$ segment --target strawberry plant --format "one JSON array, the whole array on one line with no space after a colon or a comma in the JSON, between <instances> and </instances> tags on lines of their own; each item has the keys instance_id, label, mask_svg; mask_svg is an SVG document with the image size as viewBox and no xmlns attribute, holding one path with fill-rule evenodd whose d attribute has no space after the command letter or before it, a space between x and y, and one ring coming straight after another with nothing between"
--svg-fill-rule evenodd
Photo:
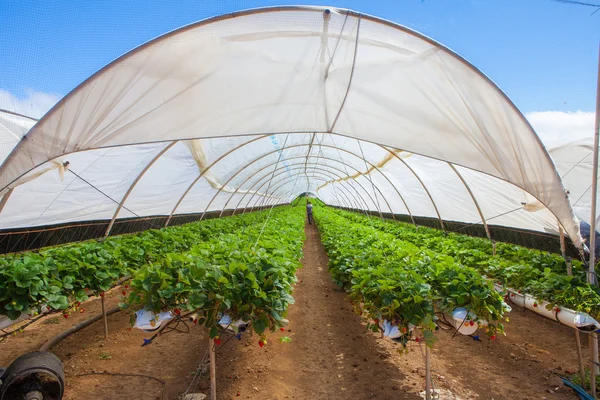
<instances>
[{"instance_id":1,"label":"strawberry plant","mask_svg":"<svg viewBox=\"0 0 600 400\"><path fill-rule=\"evenodd\" d=\"M220 335L219 320L221 315L228 315L233 319L251 322L255 332L262 335L268 330L274 330L286 324L283 318L293 299L290 294L296 279L295 273L302 255L304 211L299 207L273 210L268 220L245 227L244 231L215 233L205 241L199 242L186 251L166 254L163 258L147 264L136 271L130 284L131 292L126 303L155 312L176 309L195 313L198 317L198 324L205 326L213 339Z\"/></svg>"},{"instance_id":2,"label":"strawberry plant","mask_svg":"<svg viewBox=\"0 0 600 400\"><path fill-rule=\"evenodd\" d=\"M367 224L380 231L388 233L394 237L413 244L424 250L429 250L439 254L450 256L460 265L470 267L494 281L527 293L539 299L543 299L554 305L558 305L589 313L596 319L600 319L600 288L587 284L584 265L577 260L573 260L573 276L566 276L566 264L563 258L559 255L526 248L505 243L496 243L496 255L493 255L492 246L489 240L453 233L446 234L439 230L419 226L418 233L413 226L405 223L374 218L369 218L359 214L335 209L335 214L360 224Z\"/></svg>"},{"instance_id":3,"label":"strawberry plant","mask_svg":"<svg viewBox=\"0 0 600 400\"><path fill-rule=\"evenodd\" d=\"M330 261L330 270L335 281L349 292L350 299L356 304L359 312L364 313L369 320L385 319L398 326L402 333L410 333L410 325L421 327L428 346L433 343L434 316L435 308L449 313L457 307L466 307L481 319L488 322L488 332L490 336L503 331L501 321L506 307L501 297L487 280L477 270L458 264L452 257L437 252L421 248L412 243L401 240L389 233L370 225L370 221L346 212L319 207L315 214Z\"/></svg>"},{"instance_id":4,"label":"strawberry plant","mask_svg":"<svg viewBox=\"0 0 600 400\"><path fill-rule=\"evenodd\" d=\"M5 314L12 319L16 319L23 313L36 313L41 305L45 305L54 310L65 310L71 308L75 303L86 300L89 293L100 295L116 283L119 279L132 274L142 267L161 260L168 254L187 251L198 243L220 232L232 232L263 220L266 213L263 211L239 216L208 220L164 229L147 231L136 234L108 238L102 242L90 241L51 248L39 251L4 255L0 257L0 314Z\"/></svg>"}]
</instances>

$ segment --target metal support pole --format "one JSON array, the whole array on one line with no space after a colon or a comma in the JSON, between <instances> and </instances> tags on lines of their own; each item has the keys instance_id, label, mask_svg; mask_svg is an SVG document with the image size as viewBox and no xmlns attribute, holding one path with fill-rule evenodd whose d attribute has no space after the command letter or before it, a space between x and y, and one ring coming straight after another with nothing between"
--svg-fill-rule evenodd
<instances>
[{"instance_id":1,"label":"metal support pole","mask_svg":"<svg viewBox=\"0 0 600 400\"><path fill-rule=\"evenodd\" d=\"M596 109L595 122L593 163L592 180L592 196L590 226L590 242L589 244L590 254L589 258L588 283L597 285L598 281L595 273L596 215L597 190L598 172L598 151L600 132L600 44L599 46L597 84ZM598 347L598 339L597 334L593 333L590 336L590 357L591 369L590 378L592 395L596 398L596 385L595 378L598 374L598 364L599 360Z\"/></svg>"},{"instance_id":2,"label":"metal support pole","mask_svg":"<svg viewBox=\"0 0 600 400\"><path fill-rule=\"evenodd\" d=\"M210 400L217 400L216 383L216 364L215 345L214 341L209 335L209 344L210 372Z\"/></svg>"},{"instance_id":3,"label":"metal support pole","mask_svg":"<svg viewBox=\"0 0 600 400\"><path fill-rule=\"evenodd\" d=\"M426 400L431 400L431 386L430 355L430 351L429 346L425 345L425 361L426 377L425 392L426 396Z\"/></svg>"},{"instance_id":4,"label":"metal support pole","mask_svg":"<svg viewBox=\"0 0 600 400\"><path fill-rule=\"evenodd\" d=\"M104 327L104 332L105 336L104 337L106 341L108 338L108 327L107 316L105 306L105 293L103 293L101 297L101 305L103 317Z\"/></svg>"},{"instance_id":5,"label":"metal support pole","mask_svg":"<svg viewBox=\"0 0 600 400\"><path fill-rule=\"evenodd\" d=\"M574 329L575 333L576 344L578 357L579 368L579 372L581 380L581 386L585 388L585 372L584 361L582 353L580 333L579 329ZM567 275L572 277L572 268L571 263L566 254L566 247L564 231L559 221L557 221L559 229L561 252L562 256L565 261L567 265Z\"/></svg>"},{"instance_id":6,"label":"metal support pole","mask_svg":"<svg viewBox=\"0 0 600 400\"><path fill-rule=\"evenodd\" d=\"M590 254L589 258L588 283L597 283L595 275L595 258L596 226L596 213L597 191L598 169L598 151L600 131L600 48L599 50L598 80L597 85L596 112L595 119L594 145L593 156L592 187L591 213L590 220L590 240L589 244Z\"/></svg>"}]
</instances>

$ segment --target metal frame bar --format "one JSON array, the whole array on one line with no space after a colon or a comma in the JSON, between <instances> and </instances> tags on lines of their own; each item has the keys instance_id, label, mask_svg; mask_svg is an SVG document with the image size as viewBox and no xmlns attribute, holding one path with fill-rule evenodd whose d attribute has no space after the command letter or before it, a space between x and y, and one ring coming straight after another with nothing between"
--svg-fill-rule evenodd
<instances>
[{"instance_id":1,"label":"metal frame bar","mask_svg":"<svg viewBox=\"0 0 600 400\"><path fill-rule=\"evenodd\" d=\"M257 188L252 197L248 200L244 209L247 209L249 205L252 201L254 197L262 188L268 181L265 181ZM353 189L361 200L366 206L368 204L360 193L356 188L351 185L347 185L352 189ZM334 175L334 177L338 177L343 176L331 171L325 170L321 168L321 169L330 173ZM342 187L348 191L348 195L352 198L351 192L344 186ZM243 197L238 203L235 209L238 209L243 199ZM370 194L359 184L365 193L370 197ZM254 184L251 189L262 180L264 176ZM303 163L298 163L293 166L299 165L301 170ZM262 193L259 197L267 195L266 193ZM283 172L277 175L278 176L288 171L284 170ZM255 202L253 207L256 206ZM296 171L299 168L295 168Z\"/></svg>"},{"instance_id":2,"label":"metal frame bar","mask_svg":"<svg viewBox=\"0 0 600 400\"><path fill-rule=\"evenodd\" d=\"M466 181L462 175L453 164L449 163L448 164L451 168L456 174L459 178L467 190L476 207L481 219L485 229L488 238L493 244L493 242L487 222L479 205L477 200Z\"/></svg>"},{"instance_id":3,"label":"metal frame bar","mask_svg":"<svg viewBox=\"0 0 600 400\"><path fill-rule=\"evenodd\" d=\"M293 176L285 178L277 183L281 183L280 184L272 189L271 193L275 193L286 184L290 183L290 180L294 179L297 175L302 175L302 173L300 173ZM315 176L311 177L317 180L327 181L326 180L328 179L321 177ZM255 203L252 207L253 210L257 205L257 204L260 199L257 199ZM307 178L309 178L308 175Z\"/></svg>"},{"instance_id":4,"label":"metal frame bar","mask_svg":"<svg viewBox=\"0 0 600 400\"><path fill-rule=\"evenodd\" d=\"M387 151L395 157L400 161L407 167L420 183L423 188L430 199L437 215L441 226L445 232L446 229L436 204L431 194L424 183L419 176L407 162L400 157L394 152L382 145L378 144L378 146Z\"/></svg>"},{"instance_id":5,"label":"metal frame bar","mask_svg":"<svg viewBox=\"0 0 600 400\"><path fill-rule=\"evenodd\" d=\"M364 199L358 190L352 185L348 184L349 187L353 189L360 198L366 207L368 208L368 204ZM373 198L359 182L356 182L359 186L367 195L370 199L374 202ZM251 202L253 198L259 190L263 187L265 183L263 183L260 187L252 196L247 203L247 205ZM340 180L343 175L341 175L335 174ZM337 169L335 170L337 170L343 173L345 172ZM332 167L331 167L329 168L336 169ZM257 183L260 182L261 178Z\"/></svg>"},{"instance_id":6,"label":"metal frame bar","mask_svg":"<svg viewBox=\"0 0 600 400\"><path fill-rule=\"evenodd\" d=\"M207 172L215 165L223 159L232 153L245 146L249 144L265 138L270 137L270 135L263 135L254 138L231 149L220 156L214 161L205 169L201 172L197 178L190 184L186 190L182 195L174 207L170 214L165 223L165 227L167 227L175 212L185 197L202 176Z\"/></svg>"},{"instance_id":7,"label":"metal frame bar","mask_svg":"<svg viewBox=\"0 0 600 400\"><path fill-rule=\"evenodd\" d=\"M236 189L230 196L224 206L221 212L220 217L235 194L237 194L242 187L252 178L262 171L274 165L275 163L267 165L256 171L251 175L246 178ZM268 176L268 174L261 177L248 189L244 191L244 196L251 191L257 183ZM294 157L286 158L286 161L293 160L291 159L305 158L305 156L298 156ZM301 165L296 163L292 166ZM287 164L286 168L291 165ZM315 163L309 163L312 165ZM242 197L241 202L244 197ZM333 166L332 168L336 169ZM238 204L239 206L239 201Z\"/></svg>"},{"instance_id":8,"label":"metal frame bar","mask_svg":"<svg viewBox=\"0 0 600 400\"><path fill-rule=\"evenodd\" d=\"M221 186L221 187L210 202L209 205L214 201L214 199L229 182L243 170L249 167L250 165L271 154L281 151L299 147L306 147L308 144L294 144L280 149L276 149L266 153L256 158L248 163L242 167ZM361 159L362 161L362 158L354 153L344 149L329 145L325 145L321 144L320 146L340 150ZM178 203L175 208L177 208L189 190L182 197ZM199 179L199 177L190 185L190 189ZM365 160L368 164L376 168L373 164ZM382 218L381 210L378 210ZM377 206L376 202L373 203ZM389 210L393 213L391 209Z\"/></svg>"},{"instance_id":9,"label":"metal frame bar","mask_svg":"<svg viewBox=\"0 0 600 400\"><path fill-rule=\"evenodd\" d=\"M118 215L124 204L133 190L144 175L159 158L176 144L178 142L177 140L172 142L166 146L156 154L153 158L139 174L136 178L132 183L127 191L119 203L107 228L104 235L105 238L109 236L111 230Z\"/></svg>"},{"instance_id":10,"label":"metal frame bar","mask_svg":"<svg viewBox=\"0 0 600 400\"><path fill-rule=\"evenodd\" d=\"M237 209L250 190L252 190L257 183L265 177L263 176L254 183L244 195L237 204L235 209L234 210L234 214ZM340 163L343 165L347 165L342 161L336 160L335 159L327 158L332 161ZM297 157L292 157L285 159L288 160L288 161L294 159L300 158L304 158L304 156L295 156ZM249 204L255 194L253 194L247 203L248 204ZM250 176L247 180L258 173L260 171L257 171L257 172ZM272 164L269 165L265 167L268 167L274 165ZM244 183L239 187L243 186ZM334 167L328 166L332 168Z\"/></svg>"},{"instance_id":11,"label":"metal frame bar","mask_svg":"<svg viewBox=\"0 0 600 400\"><path fill-rule=\"evenodd\" d=\"M315 172L320 171L326 171L333 175L334 175L333 178L343 176L338 174L331 171L326 170L319 167L320 168L315 168ZM352 188L363 202L363 203L367 204L366 202L360 193L357 189L350 185L348 187ZM371 199L373 202L373 200L369 193L359 184L363 190ZM348 190L348 194L351 198L352 197L351 192L345 187L343 189ZM260 190L266 183L267 182L263 182L258 190ZM252 201L252 197L248 202L246 206L247 207L250 203ZM303 163L300 163L295 165L301 165L300 169L301 168L302 168ZM303 173L308 176L306 172ZM257 206L256 205L255 203L253 207ZM328 177L332 178L331 176ZM286 172L288 171L283 171ZM280 175L282 174L277 174Z\"/></svg>"},{"instance_id":12,"label":"metal frame bar","mask_svg":"<svg viewBox=\"0 0 600 400\"><path fill-rule=\"evenodd\" d=\"M274 203L272 199L276 197L278 200L275 201L282 201L282 199L286 196L285 192L279 196L275 196L275 194L278 190L283 188L291 182L288 181L292 179L295 177L299 177L303 175L309 180L313 178L321 180L319 176L308 176L308 174L304 173L299 173L292 177L287 177L281 180L279 183L284 182L271 192L271 196L269 200L270 201ZM255 204L254 203L253 208L256 207L256 203L258 203L258 199ZM288 193L287 196L291 196L291 193ZM326 175L328 179L332 178L330 177ZM345 193L344 196L346 196ZM327 179L322 179L325 180Z\"/></svg>"},{"instance_id":13,"label":"metal frame bar","mask_svg":"<svg viewBox=\"0 0 600 400\"><path fill-rule=\"evenodd\" d=\"M246 182L252 178L261 171L275 164L276 163L272 163L258 170L248 177L247 177L245 181L241 183L234 193L233 192L229 199L226 203L224 207L228 205L230 200L233 196ZM341 164L345 167L350 167L358 173L362 173L361 171L351 165L339 160L334 159L329 157L321 156L318 158L320 158L336 162ZM254 186L265 177L263 176L254 183L246 192L246 194L254 188ZM286 161L303 158L304 160L305 156L297 156L293 157L286 158ZM339 171L347 174L347 171L343 171L334 167L329 165L325 165L325 166ZM388 178L388 182L393 186L393 184ZM237 206L239 205L245 196L240 200ZM318 163L314 164L318 166ZM397 190L395 186L393 187ZM350 178L350 175L347 176Z\"/></svg>"}]
</instances>

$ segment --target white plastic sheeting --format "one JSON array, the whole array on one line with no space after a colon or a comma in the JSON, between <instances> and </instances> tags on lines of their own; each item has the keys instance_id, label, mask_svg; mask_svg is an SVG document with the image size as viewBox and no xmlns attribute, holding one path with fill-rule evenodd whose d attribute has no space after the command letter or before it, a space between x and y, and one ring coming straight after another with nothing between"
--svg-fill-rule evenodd
<instances>
[{"instance_id":1,"label":"white plastic sheeting","mask_svg":"<svg viewBox=\"0 0 600 400\"><path fill-rule=\"evenodd\" d=\"M496 224L546 231L557 231L557 218L576 244L580 243L579 226L557 172L545 149L523 116L492 82L459 56L435 42L401 26L354 12L313 7L279 7L243 12L203 21L163 36L123 56L88 79L54 107L29 132L0 168L0 195L4 195L0 227L5 229L86 220L200 212L287 202L301 192L313 191L330 204L477 223L489 217ZM22 185L50 160L70 161L63 182L50 172ZM521 210L521 202L533 203L537 199L546 207L534 213ZM480 210L462 182L456 170L470 186Z\"/></svg>"},{"instance_id":2,"label":"white plastic sheeting","mask_svg":"<svg viewBox=\"0 0 600 400\"><path fill-rule=\"evenodd\" d=\"M579 219L590 224L591 208L591 190L593 163L593 136L587 139L583 139L573 142L561 144L549 150L565 186L569 193L572 205L576 215ZM600 207L596 216L596 226L600 226Z\"/></svg>"},{"instance_id":3,"label":"white plastic sheeting","mask_svg":"<svg viewBox=\"0 0 600 400\"><path fill-rule=\"evenodd\" d=\"M29 130L34 125L37 120L4 110L0 110L0 164L2 163L22 138Z\"/></svg>"}]
</instances>

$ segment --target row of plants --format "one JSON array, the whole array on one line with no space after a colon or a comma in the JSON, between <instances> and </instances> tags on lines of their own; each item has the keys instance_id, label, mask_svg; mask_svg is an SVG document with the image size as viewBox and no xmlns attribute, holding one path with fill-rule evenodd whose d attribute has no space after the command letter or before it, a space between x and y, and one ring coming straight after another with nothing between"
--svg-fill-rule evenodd
<instances>
[{"instance_id":1,"label":"row of plants","mask_svg":"<svg viewBox=\"0 0 600 400\"><path fill-rule=\"evenodd\" d=\"M219 321L222 315L228 315L232 321L240 320L250 323L256 333L263 335L260 344L266 344L265 331L281 328L287 323L284 319L288 305L294 302L290 294L297 279L295 273L300 264L304 239L304 212L301 206L276 209L260 223L246 226L240 230L228 232L216 232L204 241L199 241L188 250L167 254L159 260L148 263L136 271L130 283L131 291L127 300L128 305L158 313L162 311L171 310L178 315L194 313L198 318L197 323L205 326L217 343L220 334Z\"/></svg>"},{"instance_id":2,"label":"row of plants","mask_svg":"<svg viewBox=\"0 0 600 400\"><path fill-rule=\"evenodd\" d=\"M75 304L86 300L89 294L99 295L108 289L120 279L131 275L144 265L160 260L167 254L189 250L198 242L220 232L231 232L253 224L264 219L266 211L238 216L207 220L180 226L148 231L136 234L113 237L100 241L93 240L75 244L51 248L39 251L4 255L0 257L0 315L5 314L11 319L16 319L23 313L37 314L42 304L53 310L67 310Z\"/></svg>"},{"instance_id":3,"label":"row of plants","mask_svg":"<svg viewBox=\"0 0 600 400\"><path fill-rule=\"evenodd\" d=\"M340 211L324 207L316 207L315 215L330 262L330 271L336 282L347 291L357 310L371 320L385 319L398 326L400 331L410 338L412 326L420 327L427 345L431 345L435 339L433 334L436 310L450 313L457 308L464 307L476 316L477 320L487 322L486 332L493 340L497 333L503 333L503 321L506 305L491 283L485 279L474 268L466 268L454 261L452 257L422 248L372 226L366 221L354 221ZM476 321L467 320L472 324Z\"/></svg>"},{"instance_id":4,"label":"row of plants","mask_svg":"<svg viewBox=\"0 0 600 400\"><path fill-rule=\"evenodd\" d=\"M587 283L585 266L580 262L573 259L573 276L567 276L565 260L559 255L504 243L496 243L496 255L493 254L492 245L489 240L453 233L446 233L432 228L419 227L417 231L413 225L394 221L377 219L342 210L336 210L336 213L357 223L368 223L375 228L422 248L432 250L440 254L448 255L464 266L474 268L482 274L505 286L527 293L538 299L548 301L553 306L557 305L588 313L596 319L600 319L600 288Z\"/></svg>"}]
</instances>

